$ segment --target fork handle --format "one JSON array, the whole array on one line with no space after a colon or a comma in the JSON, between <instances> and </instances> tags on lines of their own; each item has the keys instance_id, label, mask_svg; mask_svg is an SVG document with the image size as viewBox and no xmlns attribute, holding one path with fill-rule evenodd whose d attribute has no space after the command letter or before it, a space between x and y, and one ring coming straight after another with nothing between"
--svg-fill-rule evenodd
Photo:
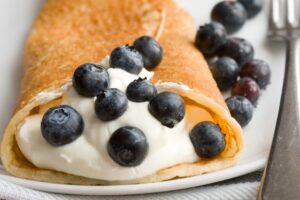
<instances>
[{"instance_id":1,"label":"fork handle","mask_svg":"<svg viewBox=\"0 0 300 200\"><path fill-rule=\"evenodd\" d=\"M293 39L287 41L287 56L283 88L278 117L275 132L269 157L268 163L265 169L261 184L260 190L258 195L258 199L267 200L281 200L285 199L292 200L300 199L300 109L299 86L300 88L299 78L300 74L299 65L300 48L298 39Z\"/></svg>"}]
</instances>

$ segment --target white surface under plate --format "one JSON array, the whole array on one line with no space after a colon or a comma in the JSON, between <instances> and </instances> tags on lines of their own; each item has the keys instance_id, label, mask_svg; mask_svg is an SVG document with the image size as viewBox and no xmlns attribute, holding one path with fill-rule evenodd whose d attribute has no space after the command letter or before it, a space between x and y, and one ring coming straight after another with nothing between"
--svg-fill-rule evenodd
<instances>
[{"instance_id":1,"label":"white surface under plate","mask_svg":"<svg viewBox=\"0 0 300 200\"><path fill-rule=\"evenodd\" d=\"M284 64L284 55L285 47L282 43L273 44L266 39L268 1L266 1L265 10L260 15L253 19L248 21L242 30L235 35L245 38L252 42L255 48L255 57L266 60L270 65L272 69L272 83L262 95L255 111L253 120L244 130L245 133L246 147L243 152L239 163L233 167L219 171L199 176L156 183L134 185L112 186L91 186L69 185L45 183L16 178L7 174L1 167L0 170L0 178L26 187L46 191L61 193L95 195L111 195L134 194L148 193L166 191L181 189L203 185L220 181L235 177L263 168L267 158L268 153L275 127L279 104L283 78ZM12 0L8 1L0 1L0 64L1 68L0 79L0 100L1 104L0 127L2 133L6 124L9 120L13 110L19 91L20 78L22 77L22 52L24 47L24 43L34 18L42 4L41 0ZM201 1L197 0L179 0L180 4L189 10L195 19L196 25L204 24L209 21L210 12L213 6L218 0Z\"/></svg>"}]
</instances>

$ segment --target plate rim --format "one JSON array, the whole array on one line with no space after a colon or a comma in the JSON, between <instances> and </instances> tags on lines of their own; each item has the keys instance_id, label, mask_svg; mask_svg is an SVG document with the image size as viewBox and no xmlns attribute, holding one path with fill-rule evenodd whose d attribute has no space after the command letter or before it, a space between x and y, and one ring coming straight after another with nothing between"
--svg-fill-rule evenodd
<instances>
[{"instance_id":1,"label":"plate rim","mask_svg":"<svg viewBox=\"0 0 300 200\"><path fill-rule=\"evenodd\" d=\"M241 163L231 167L218 171L196 176L165 181L164 182L148 183L141 184L121 185L95 185L97 186L89 185L79 185L63 184L51 183L29 180L16 177L10 175L0 174L0 179L12 183L28 188L46 192L51 192L61 194L86 195L100 195L104 196L113 195L118 196L123 195L146 194L179 190L184 189L215 183L233 178L253 172L263 168L267 160L265 155L268 151L262 153L259 158L248 162Z\"/></svg>"}]
</instances>

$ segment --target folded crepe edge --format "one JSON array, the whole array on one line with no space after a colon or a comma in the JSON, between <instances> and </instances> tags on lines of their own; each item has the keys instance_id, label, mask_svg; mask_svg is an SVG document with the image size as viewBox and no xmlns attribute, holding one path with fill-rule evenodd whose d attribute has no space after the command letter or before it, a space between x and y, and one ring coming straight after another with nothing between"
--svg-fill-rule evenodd
<instances>
[{"instance_id":1,"label":"folded crepe edge","mask_svg":"<svg viewBox=\"0 0 300 200\"><path fill-rule=\"evenodd\" d=\"M182 163L163 169L152 175L137 179L122 181L112 181L92 179L46 169L41 169L36 167L25 158L18 146L15 135L17 132L24 119L33 112L35 108L39 106L61 97L65 90L65 87L61 87L56 89L50 88L44 92L42 92L34 98L24 107L16 113L9 123L5 131L1 146L1 156L4 167L9 173L17 177L45 182L71 184L90 185L104 185L133 184L155 182L163 181L178 178L194 176L223 169L231 166L235 164L244 145L242 131L240 127L227 110L213 100L193 90L183 90L179 88L162 86L160 89L177 92L181 95L199 103L212 114L214 119L226 133L225 137L226 141L226 147L223 153L218 157L211 159L204 159L194 163Z\"/></svg>"}]
</instances>

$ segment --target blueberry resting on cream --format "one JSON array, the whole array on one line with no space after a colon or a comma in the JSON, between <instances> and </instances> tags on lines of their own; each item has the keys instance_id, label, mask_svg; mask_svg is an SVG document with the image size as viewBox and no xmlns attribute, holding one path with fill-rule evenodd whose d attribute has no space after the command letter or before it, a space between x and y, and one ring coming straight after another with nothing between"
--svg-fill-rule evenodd
<instances>
[{"instance_id":1,"label":"blueberry resting on cream","mask_svg":"<svg viewBox=\"0 0 300 200\"><path fill-rule=\"evenodd\" d=\"M206 158L211 158L216 156L220 154L225 148L225 140L224 136L219 127L215 124L211 122L200 122L193 128L190 134L191 141L195 149L195 150L199 157Z\"/></svg>"},{"instance_id":2,"label":"blueberry resting on cream","mask_svg":"<svg viewBox=\"0 0 300 200\"><path fill-rule=\"evenodd\" d=\"M145 78L138 78L129 84L126 91L126 94L129 100L136 102L142 102L149 101L157 94L157 90L155 86Z\"/></svg>"},{"instance_id":3,"label":"blueberry resting on cream","mask_svg":"<svg viewBox=\"0 0 300 200\"><path fill-rule=\"evenodd\" d=\"M143 58L141 54L133 47L132 46L124 45L125 46L118 47L114 49L111 53L110 58L110 67L115 68L120 68L130 73L135 74L139 74L143 68L144 67Z\"/></svg>"},{"instance_id":4,"label":"blueberry resting on cream","mask_svg":"<svg viewBox=\"0 0 300 200\"><path fill-rule=\"evenodd\" d=\"M148 108L151 114L164 125L170 128L173 128L177 124L184 118L185 114L185 107L183 99L177 94L172 92L162 92L155 96L150 102Z\"/></svg>"},{"instance_id":5,"label":"blueberry resting on cream","mask_svg":"<svg viewBox=\"0 0 300 200\"><path fill-rule=\"evenodd\" d=\"M126 96L125 93L116 88L110 88L98 94L95 103L95 110L96 114L100 120L105 121L115 120L116 119L122 115L127 109L128 105L128 101Z\"/></svg>"},{"instance_id":6,"label":"blueberry resting on cream","mask_svg":"<svg viewBox=\"0 0 300 200\"><path fill-rule=\"evenodd\" d=\"M133 45L135 49L139 51L143 57L144 67L148 69L149 69L153 68L157 66L161 63L163 56L163 50L159 43L151 37L147 36L143 36L135 40Z\"/></svg>"},{"instance_id":7,"label":"blueberry resting on cream","mask_svg":"<svg viewBox=\"0 0 300 200\"><path fill-rule=\"evenodd\" d=\"M108 142L107 146L107 150L112 159L117 163L122 166L128 167L133 166L138 166L145 159L148 149L148 145L146 137L143 132L139 129L135 127L125 126L127 127L122 127L116 130L112 135Z\"/></svg>"},{"instance_id":8,"label":"blueberry resting on cream","mask_svg":"<svg viewBox=\"0 0 300 200\"><path fill-rule=\"evenodd\" d=\"M44 138L50 145L55 146L60 146L68 144L72 142L78 138L83 132L84 128L84 122L80 114L76 110L69 106L65 105L61 105L49 109L43 117L41 124L41 131Z\"/></svg>"},{"instance_id":9,"label":"blueberry resting on cream","mask_svg":"<svg viewBox=\"0 0 300 200\"><path fill-rule=\"evenodd\" d=\"M80 95L88 97L93 97L100 93L102 91L108 88L110 84L110 79L108 74L106 70L99 65L88 63L79 66L75 71L73 77L73 86Z\"/></svg>"}]
</instances>

